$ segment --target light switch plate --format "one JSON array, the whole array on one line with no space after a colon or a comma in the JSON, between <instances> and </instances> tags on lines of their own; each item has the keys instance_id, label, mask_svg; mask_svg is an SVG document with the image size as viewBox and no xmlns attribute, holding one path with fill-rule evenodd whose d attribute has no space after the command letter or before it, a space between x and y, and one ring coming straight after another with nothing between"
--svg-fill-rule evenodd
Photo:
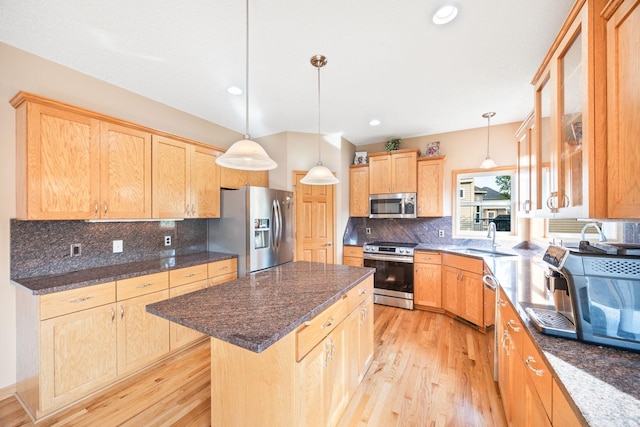
<instances>
[{"instance_id":1,"label":"light switch plate","mask_svg":"<svg viewBox=\"0 0 640 427\"><path fill-rule=\"evenodd\" d=\"M113 243L113 253L119 253L123 252L123 240L114 240Z\"/></svg>"}]
</instances>

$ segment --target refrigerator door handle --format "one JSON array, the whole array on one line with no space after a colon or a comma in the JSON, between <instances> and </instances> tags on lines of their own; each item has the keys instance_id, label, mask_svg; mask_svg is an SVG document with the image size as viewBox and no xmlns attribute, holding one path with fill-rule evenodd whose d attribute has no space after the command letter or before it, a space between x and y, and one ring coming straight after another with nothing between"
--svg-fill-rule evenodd
<instances>
[{"instance_id":1,"label":"refrigerator door handle","mask_svg":"<svg viewBox=\"0 0 640 427\"><path fill-rule=\"evenodd\" d=\"M274 224L273 225L273 232L272 237L273 245L273 250L276 254L278 252L280 244L281 224L280 225L281 216L279 204L277 199L274 199L272 203L272 215Z\"/></svg>"}]
</instances>

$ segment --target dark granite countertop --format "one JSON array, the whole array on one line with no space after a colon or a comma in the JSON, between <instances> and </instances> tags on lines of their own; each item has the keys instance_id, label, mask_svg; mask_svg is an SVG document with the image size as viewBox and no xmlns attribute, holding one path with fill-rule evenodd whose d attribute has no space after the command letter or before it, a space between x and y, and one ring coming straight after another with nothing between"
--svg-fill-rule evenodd
<instances>
[{"instance_id":1,"label":"dark granite countertop","mask_svg":"<svg viewBox=\"0 0 640 427\"><path fill-rule=\"evenodd\" d=\"M455 253L483 258L516 309L528 335L539 348L558 383L570 402L582 416L583 424L591 426L640 426L640 353L611 348L545 335L536 330L525 312L525 307L533 307L553 309L553 302L547 299L544 284L544 264L541 258L543 253L539 251L507 249L499 248L500 251L513 253L517 256L498 257L464 254L465 247L426 245L419 245L416 249L429 250Z\"/></svg>"},{"instance_id":2,"label":"dark granite countertop","mask_svg":"<svg viewBox=\"0 0 640 427\"><path fill-rule=\"evenodd\" d=\"M369 268L306 262L292 262L216 286L148 305L146 310L151 313L254 352L259 353L332 304L363 280L374 273L375 269Z\"/></svg>"},{"instance_id":3,"label":"dark granite countertop","mask_svg":"<svg viewBox=\"0 0 640 427\"><path fill-rule=\"evenodd\" d=\"M48 275L18 279L12 279L12 282L29 290L35 295L47 294L67 290L118 280L175 269L238 257L232 254L216 252L202 252L189 255L170 257L152 260L119 264L109 266L86 269L63 274Z\"/></svg>"}]
</instances>

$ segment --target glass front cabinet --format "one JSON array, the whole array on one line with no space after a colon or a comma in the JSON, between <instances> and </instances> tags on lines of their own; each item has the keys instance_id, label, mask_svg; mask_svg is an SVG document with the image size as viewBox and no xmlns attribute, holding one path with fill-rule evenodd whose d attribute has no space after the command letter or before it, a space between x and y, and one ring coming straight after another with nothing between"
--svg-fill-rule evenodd
<instances>
[{"instance_id":1,"label":"glass front cabinet","mask_svg":"<svg viewBox=\"0 0 640 427\"><path fill-rule=\"evenodd\" d=\"M533 81L535 97L535 143L531 146L536 152L534 158L540 159L535 164L536 172L531 176L535 181L531 186L534 193L532 208L536 216L563 218L575 218L606 217L606 116L605 104L606 94L605 76L604 21L599 15L605 0L576 2Z\"/></svg>"}]
</instances>

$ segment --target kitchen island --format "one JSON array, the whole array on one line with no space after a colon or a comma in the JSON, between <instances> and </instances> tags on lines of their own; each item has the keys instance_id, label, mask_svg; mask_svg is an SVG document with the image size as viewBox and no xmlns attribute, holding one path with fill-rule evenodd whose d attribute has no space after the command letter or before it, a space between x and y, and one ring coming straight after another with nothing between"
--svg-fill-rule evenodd
<instances>
[{"instance_id":1,"label":"kitchen island","mask_svg":"<svg viewBox=\"0 0 640 427\"><path fill-rule=\"evenodd\" d=\"M146 306L148 312L211 336L212 390L212 426L240 425L266 426L331 425L336 423L371 362L373 353L373 323L372 294L374 269L307 262L294 262L266 270L217 286Z\"/></svg>"}]
</instances>

